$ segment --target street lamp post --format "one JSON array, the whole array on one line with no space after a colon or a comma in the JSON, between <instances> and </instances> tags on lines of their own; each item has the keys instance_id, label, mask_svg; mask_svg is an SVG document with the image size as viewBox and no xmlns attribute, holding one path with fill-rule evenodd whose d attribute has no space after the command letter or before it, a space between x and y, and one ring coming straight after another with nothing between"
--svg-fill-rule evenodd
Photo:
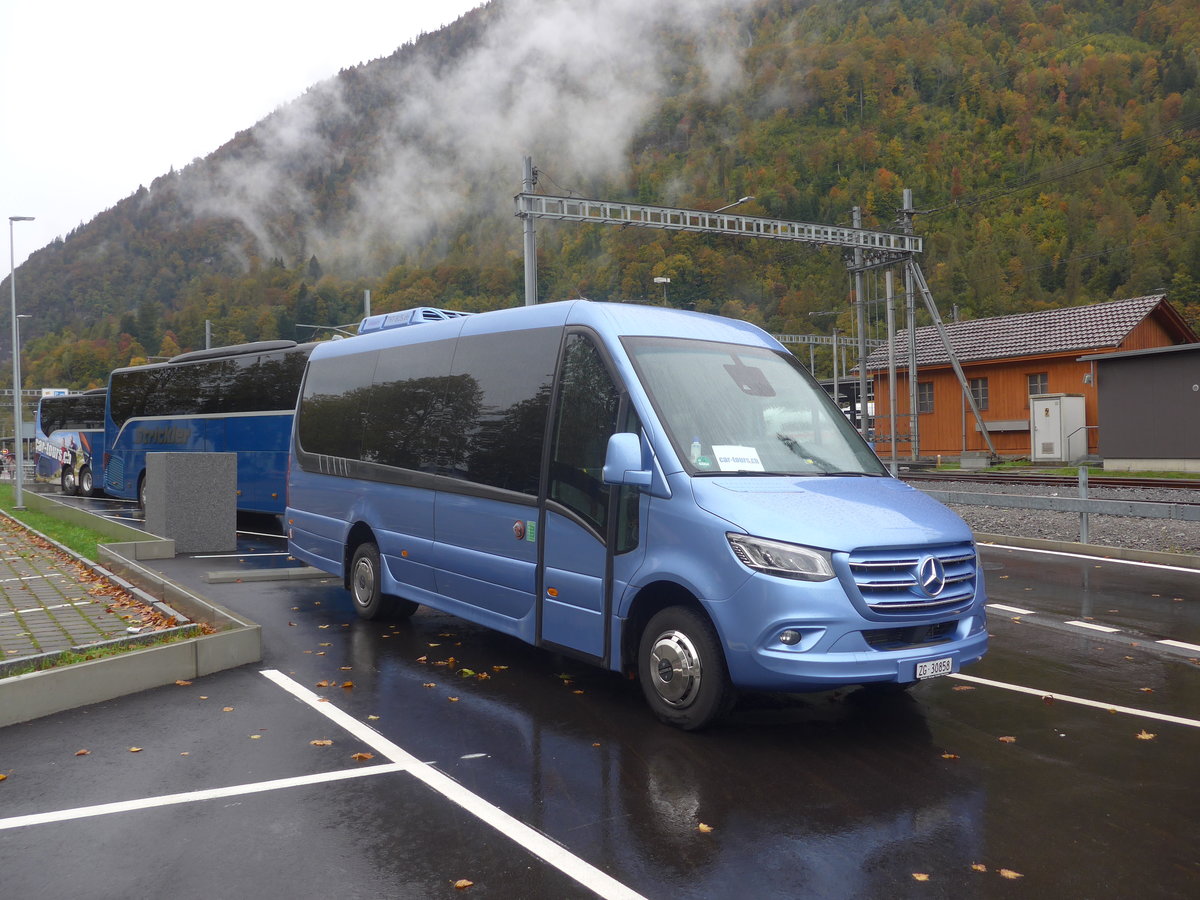
<instances>
[{"instance_id":1,"label":"street lamp post","mask_svg":"<svg viewBox=\"0 0 1200 900\"><path fill-rule=\"evenodd\" d=\"M671 279L669 277L657 276L653 278L654 283L662 284L663 288L663 306L668 305L667 294L667 284L671 283Z\"/></svg>"},{"instance_id":2,"label":"street lamp post","mask_svg":"<svg viewBox=\"0 0 1200 900\"><path fill-rule=\"evenodd\" d=\"M15 466L14 477L14 509L23 509L23 464L21 390L19 331L16 301L15 278L14 223L21 221L33 221L35 217L25 216L10 216L10 276L13 360L14 459Z\"/></svg>"}]
</instances>

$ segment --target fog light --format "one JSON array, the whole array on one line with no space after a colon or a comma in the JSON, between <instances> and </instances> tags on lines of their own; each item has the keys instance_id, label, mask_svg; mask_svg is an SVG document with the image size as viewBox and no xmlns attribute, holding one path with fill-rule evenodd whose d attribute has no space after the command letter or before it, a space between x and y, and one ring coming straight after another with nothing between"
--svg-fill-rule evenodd
<instances>
[{"instance_id":1,"label":"fog light","mask_svg":"<svg viewBox=\"0 0 1200 900\"><path fill-rule=\"evenodd\" d=\"M793 645L797 644L801 641L802 637L801 632L791 629L787 629L780 633L779 640L783 645Z\"/></svg>"}]
</instances>

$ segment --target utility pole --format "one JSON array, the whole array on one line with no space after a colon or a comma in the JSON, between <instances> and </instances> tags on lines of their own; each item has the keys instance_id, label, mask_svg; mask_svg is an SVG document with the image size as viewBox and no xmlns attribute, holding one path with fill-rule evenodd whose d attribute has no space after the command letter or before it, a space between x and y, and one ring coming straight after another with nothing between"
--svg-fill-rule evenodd
<instances>
[{"instance_id":1,"label":"utility pole","mask_svg":"<svg viewBox=\"0 0 1200 900\"><path fill-rule=\"evenodd\" d=\"M854 283L858 345L858 365L859 369L858 390L858 426L860 434L866 439L868 435L867 413L868 381L866 366L867 357L866 336L867 321L865 299L863 295L863 253L861 247L854 247ZM862 207L854 206L852 212L852 224L855 229L862 229Z\"/></svg>"},{"instance_id":2,"label":"utility pole","mask_svg":"<svg viewBox=\"0 0 1200 900\"><path fill-rule=\"evenodd\" d=\"M525 305L530 307L538 304L536 257L537 253L536 235L532 216L527 215L523 217L524 235L524 265L525 287ZM530 156L524 156L523 161L523 179L522 192L527 195L532 193L536 180L535 170Z\"/></svg>"}]
</instances>

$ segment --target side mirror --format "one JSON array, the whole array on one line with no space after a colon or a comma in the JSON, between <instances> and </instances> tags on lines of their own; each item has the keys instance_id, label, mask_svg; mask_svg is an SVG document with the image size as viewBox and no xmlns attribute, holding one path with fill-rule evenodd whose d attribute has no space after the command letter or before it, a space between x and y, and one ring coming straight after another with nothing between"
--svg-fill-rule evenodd
<instances>
[{"instance_id":1,"label":"side mirror","mask_svg":"<svg viewBox=\"0 0 1200 900\"><path fill-rule=\"evenodd\" d=\"M610 435L602 476L604 483L649 487L652 482L652 471L643 468L641 441L639 434L625 432Z\"/></svg>"}]
</instances>

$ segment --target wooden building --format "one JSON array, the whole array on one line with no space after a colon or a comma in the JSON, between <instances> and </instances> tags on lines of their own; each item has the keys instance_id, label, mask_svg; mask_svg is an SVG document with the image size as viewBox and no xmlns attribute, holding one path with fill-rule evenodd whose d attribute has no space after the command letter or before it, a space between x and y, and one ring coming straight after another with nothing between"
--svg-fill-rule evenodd
<instances>
[{"instance_id":1,"label":"wooden building","mask_svg":"<svg viewBox=\"0 0 1200 900\"><path fill-rule=\"evenodd\" d=\"M949 324L945 325L950 342L967 379L998 456L1016 458L1031 456L1030 396L1048 394L1083 395L1088 453L1096 453L1099 447L1096 372L1096 361L1082 356L1153 349L1198 341L1197 335L1162 294ZM894 341L897 370L895 432L897 457L905 458L986 454L987 443L972 415L936 327L928 326L916 330L917 400L917 445L910 439L910 399L906 331L899 332ZM876 348L866 361L874 392L876 451L885 459L892 453L892 407L888 381L888 348Z\"/></svg>"}]
</instances>

